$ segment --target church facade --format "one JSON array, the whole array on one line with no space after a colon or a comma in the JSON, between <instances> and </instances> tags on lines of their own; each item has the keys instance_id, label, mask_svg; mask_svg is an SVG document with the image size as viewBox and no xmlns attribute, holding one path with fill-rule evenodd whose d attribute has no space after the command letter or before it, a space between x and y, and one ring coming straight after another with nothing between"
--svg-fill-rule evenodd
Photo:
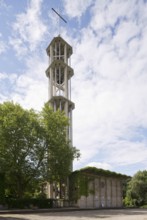
<instances>
[{"instance_id":1,"label":"church facade","mask_svg":"<svg viewBox=\"0 0 147 220\"><path fill-rule=\"evenodd\" d=\"M126 182L127 176L106 170L100 169L98 169L94 167L88 167L82 169L78 171L73 172L70 177L70 199L72 206L75 206L81 208L119 208L123 206L123 186Z\"/></svg>"}]
</instances>

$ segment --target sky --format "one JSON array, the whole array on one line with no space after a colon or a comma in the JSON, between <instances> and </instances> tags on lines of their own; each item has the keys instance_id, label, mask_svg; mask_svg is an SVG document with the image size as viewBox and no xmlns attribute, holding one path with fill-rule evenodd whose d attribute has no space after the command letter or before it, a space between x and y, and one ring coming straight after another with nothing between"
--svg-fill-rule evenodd
<instances>
[{"instance_id":1,"label":"sky","mask_svg":"<svg viewBox=\"0 0 147 220\"><path fill-rule=\"evenodd\" d=\"M52 39L60 34L73 48L73 54L71 57L71 65L74 70L74 75L72 78L72 100L75 104L75 108L73 112L73 145L77 147L81 153L81 157L78 161L74 160L74 170L89 166L93 166L129 175L133 175L139 170L143 170L147 169L147 0L36 0L0 0L0 103L13 100L28 109L32 108L38 111L42 109L44 103L48 101L48 81L45 72L49 64L49 59L46 53L46 49ZM59 22L57 16L50 8L58 10L63 17L67 20L67 24L61 21Z\"/></svg>"}]
</instances>

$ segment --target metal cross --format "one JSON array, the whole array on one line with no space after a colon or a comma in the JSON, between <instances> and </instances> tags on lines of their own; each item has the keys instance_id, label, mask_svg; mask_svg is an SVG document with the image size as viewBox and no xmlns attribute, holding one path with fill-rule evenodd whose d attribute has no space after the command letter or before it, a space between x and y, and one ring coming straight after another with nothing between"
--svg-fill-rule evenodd
<instances>
[{"instance_id":1,"label":"metal cross","mask_svg":"<svg viewBox=\"0 0 147 220\"><path fill-rule=\"evenodd\" d=\"M58 22L59 28L59 35L60 33L60 19L66 23L68 22L53 8L51 9L58 15L59 19L58 21L59 23Z\"/></svg>"},{"instance_id":2,"label":"metal cross","mask_svg":"<svg viewBox=\"0 0 147 220\"><path fill-rule=\"evenodd\" d=\"M56 11L53 7L52 9L53 11L66 23L68 22Z\"/></svg>"}]
</instances>

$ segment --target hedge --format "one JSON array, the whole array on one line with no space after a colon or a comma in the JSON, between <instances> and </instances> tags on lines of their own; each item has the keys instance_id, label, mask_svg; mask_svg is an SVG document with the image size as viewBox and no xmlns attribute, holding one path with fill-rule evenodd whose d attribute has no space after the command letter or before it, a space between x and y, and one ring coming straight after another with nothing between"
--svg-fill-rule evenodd
<instances>
[{"instance_id":1,"label":"hedge","mask_svg":"<svg viewBox=\"0 0 147 220\"><path fill-rule=\"evenodd\" d=\"M49 208L53 208L54 206L54 201L56 200L50 199L15 199L9 198L5 200L5 202L8 207L8 209L27 209L32 208L30 209L35 209L40 208L38 209Z\"/></svg>"}]
</instances>

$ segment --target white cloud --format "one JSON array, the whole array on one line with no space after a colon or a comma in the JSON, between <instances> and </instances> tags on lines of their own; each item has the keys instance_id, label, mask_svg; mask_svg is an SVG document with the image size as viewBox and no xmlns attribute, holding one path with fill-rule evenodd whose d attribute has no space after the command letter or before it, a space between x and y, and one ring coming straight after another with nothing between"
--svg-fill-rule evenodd
<instances>
[{"instance_id":1,"label":"white cloud","mask_svg":"<svg viewBox=\"0 0 147 220\"><path fill-rule=\"evenodd\" d=\"M16 85L15 89L11 95L12 99L16 102L18 102L22 105L28 108L33 108L37 110L39 110L43 107L44 103L48 101L48 90L47 92L48 87L47 82L48 84L48 80L45 75L45 69L47 69L47 57L42 57L42 59L37 56L32 56L34 57L29 57L27 61L27 67L24 73L19 76L18 77L16 81Z\"/></svg>"},{"instance_id":2,"label":"white cloud","mask_svg":"<svg viewBox=\"0 0 147 220\"><path fill-rule=\"evenodd\" d=\"M111 170L112 169L111 165L110 165L107 163L93 162L92 162L88 164L87 163L87 167L92 167L101 168L107 170Z\"/></svg>"},{"instance_id":3,"label":"white cloud","mask_svg":"<svg viewBox=\"0 0 147 220\"><path fill-rule=\"evenodd\" d=\"M95 1L95 3L91 9L92 13L93 13L93 17L91 20L91 27L97 31L97 32L101 30L99 29L103 29L110 26L110 27L114 28L116 25L116 28L119 27L124 20L131 20L135 23L140 22L142 18L142 14L144 17L146 16L144 4L141 3L143 2L135 2L134 0L130 1L126 0L126 1L121 0L119 1L115 0L109 1L111 0L106 0L104 1Z\"/></svg>"},{"instance_id":4,"label":"white cloud","mask_svg":"<svg viewBox=\"0 0 147 220\"><path fill-rule=\"evenodd\" d=\"M18 76L14 73L11 73L11 75L7 74L9 73L4 72L0 72L0 86L1 84L0 89L0 102L9 101L7 100L12 100L11 98L11 94L14 84L15 86L15 81L17 77Z\"/></svg>"},{"instance_id":5,"label":"white cloud","mask_svg":"<svg viewBox=\"0 0 147 220\"><path fill-rule=\"evenodd\" d=\"M2 41L0 41L0 55L5 52L7 47L6 48L6 44Z\"/></svg>"},{"instance_id":6,"label":"white cloud","mask_svg":"<svg viewBox=\"0 0 147 220\"><path fill-rule=\"evenodd\" d=\"M89 6L93 3L93 0L73 0L75 1L67 0L63 0L64 7L66 12L68 16L72 18L76 17L80 18L85 12Z\"/></svg>"},{"instance_id":7,"label":"white cloud","mask_svg":"<svg viewBox=\"0 0 147 220\"><path fill-rule=\"evenodd\" d=\"M113 143L113 146L109 146L109 150L110 148L112 149L109 154L107 160L108 158L108 162L116 166L123 165L128 165L140 163L145 162L147 159L147 155L146 140L144 143L138 142L140 141L135 142L127 141L120 141L118 146L118 143Z\"/></svg>"},{"instance_id":8,"label":"white cloud","mask_svg":"<svg viewBox=\"0 0 147 220\"><path fill-rule=\"evenodd\" d=\"M14 83L17 77L18 76L14 73L11 73L11 75L7 74L9 73L4 72L0 72L0 81L7 80L8 80L12 83Z\"/></svg>"},{"instance_id":9,"label":"white cloud","mask_svg":"<svg viewBox=\"0 0 147 220\"><path fill-rule=\"evenodd\" d=\"M96 156L98 159L103 151L103 157L100 159L102 163L108 163L113 167L120 165L125 166L147 160L146 147L146 140L141 140L136 143L136 128L140 127L147 128L147 103L146 99L147 89L147 61L146 63L147 52L145 40L147 33L145 24L146 14L144 10L147 6L139 2L137 6L134 1L111 1L108 5L108 1L99 2L95 1L92 9L93 15L89 26L82 31L80 42L77 42L75 49L75 54L73 57L73 66L75 70L75 76L73 80L73 99L76 103L76 107L74 111L74 140L75 146L81 149L82 157L80 162L75 162L75 167L86 165L86 163ZM134 16L138 11L138 16Z\"/></svg>"},{"instance_id":10,"label":"white cloud","mask_svg":"<svg viewBox=\"0 0 147 220\"><path fill-rule=\"evenodd\" d=\"M9 42L12 46L16 52L18 57L19 57L23 56L27 54L28 48L25 46L24 45L23 39L22 41L20 38L10 38Z\"/></svg>"},{"instance_id":11,"label":"white cloud","mask_svg":"<svg viewBox=\"0 0 147 220\"><path fill-rule=\"evenodd\" d=\"M16 22L14 23L12 27L13 27L14 36L10 38L10 43L14 48L16 51L18 55L25 55L25 54L29 49L31 51L35 49L38 44L42 42L43 37L47 30L41 18L41 6L42 0L31 0L25 13L18 14L16 18Z\"/></svg>"},{"instance_id":12,"label":"white cloud","mask_svg":"<svg viewBox=\"0 0 147 220\"><path fill-rule=\"evenodd\" d=\"M0 85L1 83L0 92L0 102L13 100L15 102L20 103L23 107L28 108L33 108L37 110L41 110L42 106L43 108L44 103L48 101L48 80L46 76L45 71L47 68L47 57L46 55L42 57L42 59L37 56L28 57L27 64L27 68L22 71L24 72L19 75L15 73L7 74L9 73L0 73Z\"/></svg>"},{"instance_id":13,"label":"white cloud","mask_svg":"<svg viewBox=\"0 0 147 220\"><path fill-rule=\"evenodd\" d=\"M6 78L7 78L7 74L5 73L1 73L0 71L0 81Z\"/></svg>"}]
</instances>

